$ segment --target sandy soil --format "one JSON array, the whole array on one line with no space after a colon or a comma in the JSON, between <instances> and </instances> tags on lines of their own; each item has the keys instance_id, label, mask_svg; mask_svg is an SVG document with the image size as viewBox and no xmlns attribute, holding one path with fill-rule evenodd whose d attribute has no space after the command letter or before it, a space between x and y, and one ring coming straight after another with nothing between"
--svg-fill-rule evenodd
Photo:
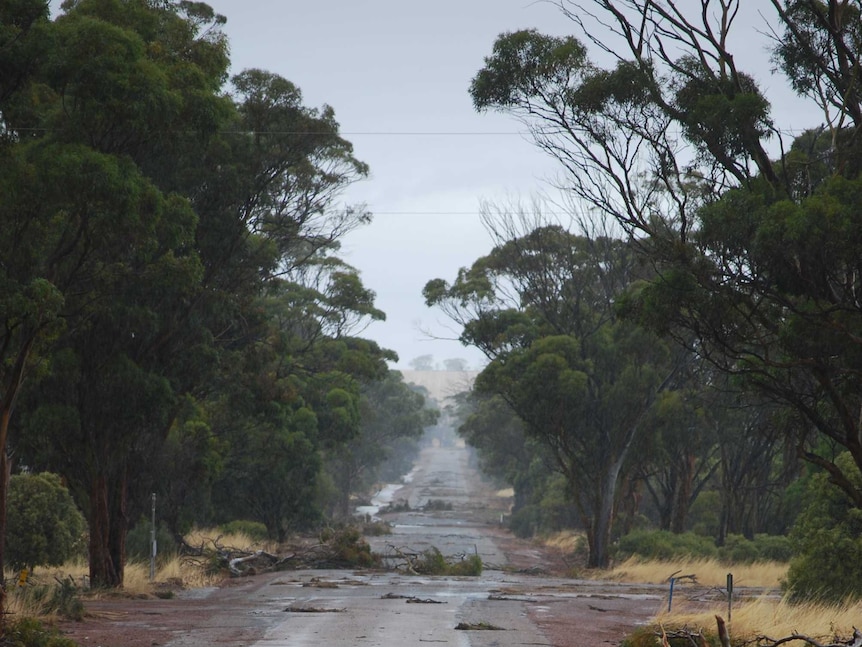
<instances>
[{"instance_id":1,"label":"sandy soil","mask_svg":"<svg viewBox=\"0 0 862 647\"><path fill-rule=\"evenodd\" d=\"M394 534L370 539L374 551L391 555L394 548L419 552L433 545L445 555L477 552L487 567L482 577L419 577L391 571L292 571L228 580L213 589L181 591L173 600L119 598L86 599L86 618L80 622L63 622L60 629L79 644L106 647L196 647L225 645L265 647L315 645L368 645L397 647L429 642L471 646L548 645L558 647L616 645L636 627L650 619L663 603L663 591L658 588L578 580L565 577L567 565L563 556L512 536L498 525L500 512L508 505L470 469L464 448L426 448L411 483L398 492L396 499L408 501L412 510L385 516L394 526ZM431 499L451 502L452 511L424 512L417 510ZM502 630L457 630L458 623L494 625Z\"/></svg>"}]
</instances>

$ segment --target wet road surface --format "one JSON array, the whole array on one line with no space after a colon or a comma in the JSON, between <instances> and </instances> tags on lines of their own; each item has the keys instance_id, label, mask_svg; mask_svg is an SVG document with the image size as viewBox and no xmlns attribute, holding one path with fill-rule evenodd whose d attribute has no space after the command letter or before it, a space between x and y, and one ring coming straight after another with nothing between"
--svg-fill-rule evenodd
<instances>
[{"instance_id":1,"label":"wet road surface","mask_svg":"<svg viewBox=\"0 0 862 647\"><path fill-rule=\"evenodd\" d=\"M512 541L499 526L500 511L506 506L470 467L468 450L455 446L425 448L407 484L393 493L394 502L407 501L409 510L384 515L393 526L393 534L368 538L374 552L389 556L391 566L399 563L398 551L418 554L434 546L445 556L479 554L486 568L480 577L426 577L395 571L309 570L272 573L233 580L225 587L181 592L177 599L140 601L130 610L128 603L120 611L109 602L88 604L103 625L114 623L115 632L97 632L97 621L71 628L71 636L81 644L108 647L158 645L169 647L208 647L213 644L252 647L294 647L340 645L400 647L430 643L468 647L542 645L569 647L576 645L618 644L634 627L650 619L665 602L663 586L636 586L514 573L500 544L506 543L510 558ZM531 545L521 542L519 556L522 567L531 564ZM420 511L429 502L443 502L446 510ZM461 623L498 629L455 629Z\"/></svg>"}]
</instances>

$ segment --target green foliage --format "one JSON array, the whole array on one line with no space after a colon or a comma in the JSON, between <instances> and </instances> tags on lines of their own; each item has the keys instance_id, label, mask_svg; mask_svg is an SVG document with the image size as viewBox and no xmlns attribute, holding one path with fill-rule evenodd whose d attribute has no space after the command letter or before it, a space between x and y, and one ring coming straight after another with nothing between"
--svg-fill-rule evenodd
<instances>
[{"instance_id":1,"label":"green foliage","mask_svg":"<svg viewBox=\"0 0 862 647\"><path fill-rule=\"evenodd\" d=\"M370 546L363 536L361 529L353 525L349 525L334 530L322 533L321 538L332 551L335 561L345 567L370 567L379 565L380 557L372 552Z\"/></svg>"},{"instance_id":2,"label":"green foliage","mask_svg":"<svg viewBox=\"0 0 862 647\"><path fill-rule=\"evenodd\" d=\"M57 474L46 473L13 475L10 480L7 509L6 557L13 568L18 569L44 565L55 566L60 565L75 555L83 554L86 526L84 519Z\"/></svg>"},{"instance_id":3,"label":"green foliage","mask_svg":"<svg viewBox=\"0 0 862 647\"><path fill-rule=\"evenodd\" d=\"M806 504L791 532L795 556L791 561L785 587L793 599L835 602L862 598L862 580L859 576L862 571L862 510L856 507L846 494L830 484L828 474L822 473L814 476L809 483L805 498ZM850 456L846 453L839 456L836 462L857 488L862 487L862 475Z\"/></svg>"},{"instance_id":4,"label":"green foliage","mask_svg":"<svg viewBox=\"0 0 862 647\"><path fill-rule=\"evenodd\" d=\"M453 562L449 567L448 574L455 576L479 576L482 574L483 564L481 557L476 554L465 556L462 560Z\"/></svg>"},{"instance_id":5,"label":"green foliage","mask_svg":"<svg viewBox=\"0 0 862 647\"><path fill-rule=\"evenodd\" d=\"M687 3L593 2L560 8L596 49L617 53L618 69L599 69L575 39L548 37L530 30L500 35L469 89L477 110L496 109L522 120L540 146L562 164L564 187L589 209L613 221L643 254L644 265L660 270L623 297L614 296L618 313L697 351L739 388L793 412L802 422L761 422L735 427L738 435L719 430L721 483L717 537L734 532L783 531L796 508L792 496L761 498L762 491L780 492L795 475L789 448L828 473L856 510L862 510L862 488L854 485L853 470L862 466L860 407L862 312L859 307L862 184L860 67L845 62L859 60L862 26L858 2L790 0L774 4L773 63L825 124L838 124L804 132L790 147L773 145L782 127L774 123L769 101L754 77L742 72L740 55L729 46L738 28L731 5L712 12L709 0ZM467 297L441 282L430 284L428 296L456 312L467 302L479 315L466 331L493 331L493 280L482 286L473 274L463 285L477 286ZM686 527L681 514L696 489L689 482L658 512L678 531ZM844 566L856 563L851 546L837 539L856 535L827 522L816 547L835 542L846 552ZM686 473L666 463L653 466L651 490L659 479L666 492ZM754 552L751 546L730 536L727 550L748 559ZM709 466L708 453L689 453L689 466ZM680 153L679 134L695 147L696 154ZM496 336L507 350L524 338ZM851 463L834 461L842 448L852 453ZM528 310L536 304L520 293L519 309ZM612 46L602 39L607 32L619 37ZM842 514L843 524L854 525L851 514ZM704 516L698 523L702 531L711 523ZM562 375L548 369L535 377ZM768 150L780 150L781 158L771 159ZM748 430L769 432L763 440ZM575 302L559 294L561 303Z\"/></svg>"},{"instance_id":6,"label":"green foliage","mask_svg":"<svg viewBox=\"0 0 862 647\"><path fill-rule=\"evenodd\" d=\"M773 561L788 562L792 553L792 545L789 537L758 534L753 541L740 535L728 534L724 546L717 548L712 538L690 532L678 534L662 530L649 530L643 529L634 531L620 538L617 549L617 557L621 559L636 556L646 559L668 560L676 558L693 558L716 559L729 565L737 563L751 563L761 561Z\"/></svg>"},{"instance_id":7,"label":"green foliage","mask_svg":"<svg viewBox=\"0 0 862 647\"><path fill-rule=\"evenodd\" d=\"M455 558L450 561L440 552L438 548L432 546L424 551L419 557L412 562L413 569L417 574L426 575L478 576L482 574L483 564L480 556L475 554L462 556L464 558Z\"/></svg>"},{"instance_id":8,"label":"green foliage","mask_svg":"<svg viewBox=\"0 0 862 647\"><path fill-rule=\"evenodd\" d=\"M661 627L647 626L635 630L624 639L620 644L621 647L663 647ZM694 642L694 638L689 635L681 635L679 636L667 636L669 647L690 647ZM703 639L697 643L704 647L719 647L721 644L717 634L701 634Z\"/></svg>"},{"instance_id":9,"label":"green foliage","mask_svg":"<svg viewBox=\"0 0 862 647\"><path fill-rule=\"evenodd\" d=\"M366 536L384 536L392 534L393 528L391 524L387 522L374 521L363 523L360 527L361 533Z\"/></svg>"},{"instance_id":10,"label":"green foliage","mask_svg":"<svg viewBox=\"0 0 862 647\"><path fill-rule=\"evenodd\" d=\"M728 564L741 563L751 563L761 561L768 561L789 562L793 553L793 547L791 539L785 536L758 534L752 541L740 535L731 534L726 537L724 545L719 548L718 556L721 561Z\"/></svg>"},{"instance_id":11,"label":"green foliage","mask_svg":"<svg viewBox=\"0 0 862 647\"><path fill-rule=\"evenodd\" d=\"M636 530L620 538L617 550L618 558L623 559L633 556L638 556L646 559L669 560L676 557L715 558L718 554L718 550L711 539L690 533L677 534L661 530Z\"/></svg>"},{"instance_id":12,"label":"green foliage","mask_svg":"<svg viewBox=\"0 0 862 647\"><path fill-rule=\"evenodd\" d=\"M363 381L358 402L359 425L357 434L328 453L326 469L338 491L335 507L338 516L350 517L351 495L362 494L370 490L374 484L382 481L385 468L390 476L395 469L398 476L407 472L418 449L417 441L427 427L434 424L438 416L438 411L426 408L425 398L408 387L399 371L387 371L381 379Z\"/></svg>"},{"instance_id":13,"label":"green foliage","mask_svg":"<svg viewBox=\"0 0 862 647\"><path fill-rule=\"evenodd\" d=\"M508 526L515 536L522 538L531 538L540 530L542 521L541 510L538 505L530 504L521 507L513 512L509 519Z\"/></svg>"},{"instance_id":14,"label":"green foliage","mask_svg":"<svg viewBox=\"0 0 862 647\"><path fill-rule=\"evenodd\" d=\"M39 613L46 615L57 614L72 620L82 620L84 615L84 606L79 596L79 590L70 577L47 585L38 584L16 589L10 594L23 599L22 605L28 608L37 609Z\"/></svg>"},{"instance_id":15,"label":"green foliage","mask_svg":"<svg viewBox=\"0 0 862 647\"><path fill-rule=\"evenodd\" d=\"M444 575L448 573L449 566L445 558L438 548L432 547L425 550L420 557L413 562L413 568L418 574L425 575Z\"/></svg>"},{"instance_id":16,"label":"green foliage","mask_svg":"<svg viewBox=\"0 0 862 647\"><path fill-rule=\"evenodd\" d=\"M143 516L128 533L126 539L127 556L132 559L149 563L152 549L152 541L151 520ZM157 552L157 560L162 563L171 559L176 555L176 540L173 534L162 524L158 522L156 532Z\"/></svg>"},{"instance_id":17,"label":"green foliage","mask_svg":"<svg viewBox=\"0 0 862 647\"><path fill-rule=\"evenodd\" d=\"M166 525L178 534L194 523L251 516L265 522L275 538L322 515L317 490L323 454L355 437L360 425L360 382L382 379L393 353L352 335L368 321L384 318L354 269L335 257L339 237L370 220L364 209L334 207L339 191L369 172L340 134L332 107L306 108L298 87L277 75L257 69L242 72L226 87L229 58L223 18L205 3L85 0L65 2L52 19L46 6L24 0L0 7L0 230L0 384L4 403L17 402L21 416L11 433L25 464L58 470L91 517L91 570L94 585L122 585L126 519L145 514L150 492L157 491Z\"/></svg>"},{"instance_id":18,"label":"green foliage","mask_svg":"<svg viewBox=\"0 0 862 647\"><path fill-rule=\"evenodd\" d=\"M501 35L495 42L492 55L485 58L485 68L476 75L471 84L470 91L476 109L485 109L516 104L523 95L540 94L543 90L555 85L567 87L575 74L587 66L586 49L574 38L560 38L545 36L534 30L522 30Z\"/></svg>"},{"instance_id":19,"label":"green foliage","mask_svg":"<svg viewBox=\"0 0 862 647\"><path fill-rule=\"evenodd\" d=\"M265 541L268 537L267 529L265 524L256 521L244 520L234 520L220 525L219 530L226 535L237 534L241 534L247 536L254 541Z\"/></svg>"},{"instance_id":20,"label":"green foliage","mask_svg":"<svg viewBox=\"0 0 862 647\"><path fill-rule=\"evenodd\" d=\"M73 639L63 637L58 629L45 626L42 622L33 618L23 618L10 621L6 624L4 638L7 644L13 647L78 647Z\"/></svg>"}]
</instances>

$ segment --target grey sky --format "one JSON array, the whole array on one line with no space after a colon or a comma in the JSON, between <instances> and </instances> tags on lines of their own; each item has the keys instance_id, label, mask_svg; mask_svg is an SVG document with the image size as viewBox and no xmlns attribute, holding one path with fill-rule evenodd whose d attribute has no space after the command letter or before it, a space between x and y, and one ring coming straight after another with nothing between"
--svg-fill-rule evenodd
<instances>
[{"instance_id":1,"label":"grey sky","mask_svg":"<svg viewBox=\"0 0 862 647\"><path fill-rule=\"evenodd\" d=\"M440 313L425 308L420 291L429 278L453 279L457 271L488 251L491 244L478 219L480 201L506 203L547 189L544 180L553 175L556 166L518 133L519 123L499 115L474 113L467 86L501 32L533 27L558 36L577 31L551 2L520 0L438 0L434 2L397 0L213 0L209 3L226 17L234 73L251 66L266 69L289 79L302 90L306 106L332 105L345 137L354 143L356 156L371 165L371 178L350 188L344 199L350 203L364 202L375 216L372 225L352 234L344 243L343 258L361 271L364 283L377 293L377 305L387 313L387 322L370 326L363 334L398 352L402 369L417 355L432 354L437 361L460 356L476 368L482 361L480 354L453 341L430 341L422 330L429 330L439 336L456 336ZM739 22L739 39L754 64L758 80L781 91L786 97L776 104L777 112L790 110L782 78L771 77L763 38L756 33L765 25L758 11L771 15L767 0L743 0L745 15ZM810 123L792 123L797 127L814 125L820 118L813 114ZM784 127L788 123L780 113L776 121Z\"/></svg>"}]
</instances>

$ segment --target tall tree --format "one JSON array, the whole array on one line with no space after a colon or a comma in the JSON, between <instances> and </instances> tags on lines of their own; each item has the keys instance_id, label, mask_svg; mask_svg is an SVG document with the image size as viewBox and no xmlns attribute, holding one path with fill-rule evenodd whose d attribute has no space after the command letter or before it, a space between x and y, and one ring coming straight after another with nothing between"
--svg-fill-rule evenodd
<instances>
[{"instance_id":1,"label":"tall tree","mask_svg":"<svg viewBox=\"0 0 862 647\"><path fill-rule=\"evenodd\" d=\"M618 62L606 70L589 61L586 47L575 38L556 38L529 31L501 35L470 88L476 108L501 110L522 119L531 128L537 143L562 163L567 172L562 185L591 209L623 226L657 268L656 278L630 301L630 314L680 341L727 373L740 375L762 395L792 407L806 424L797 444L798 455L828 471L832 480L862 507L862 496L832 456L819 451L818 435L845 447L861 466L859 342L862 318L859 306L859 167L859 7L843 0L770 2L775 12L774 60L796 90L813 101L826 123L821 132L802 135L776 162L768 154L770 137L780 139L767 99L729 47L741 4L738 0L690 3L601 0L578 2L560 1L561 10L580 28L586 41ZM683 144L695 152L694 157L681 154Z\"/></svg>"},{"instance_id":2,"label":"tall tree","mask_svg":"<svg viewBox=\"0 0 862 647\"><path fill-rule=\"evenodd\" d=\"M427 283L424 292L428 305L440 305L463 326L462 341L478 346L492 360L475 381L478 392L499 394L526 424L528 432L548 447L568 483L570 495L580 512L589 539L589 566L606 567L610 559L609 544L621 473L634 443L658 393L670 386L675 369L667 348L645 330L617 318L613 306L616 296L638 276L631 248L620 240L573 235L557 225L545 225L502 240L489 255L476 261L470 269L462 269L452 286L439 279ZM528 219L509 218L498 231L512 232L530 223Z\"/></svg>"},{"instance_id":3,"label":"tall tree","mask_svg":"<svg viewBox=\"0 0 862 647\"><path fill-rule=\"evenodd\" d=\"M140 490L151 488L154 462L189 399L208 400L229 362L269 341L270 313L263 306L267 286L280 276L302 289L321 276L327 293L315 302L326 328L321 339L366 317L381 316L354 271L334 263L321 270L342 234L369 219L364 210L333 208L339 189L366 174L366 166L353 157L351 144L340 137L331 107L318 111L302 107L300 91L282 78L255 70L235 77L233 97L223 91L228 61L222 18L203 3L136 0L79 0L64 3L61 15L43 27L50 32L41 51L23 51L17 61L30 74L5 85L3 163L11 172L2 181L16 182L0 208L19 247L4 247L1 266L18 294L5 311L12 342L3 352L25 364L43 338L56 337L44 364L46 378L33 388L16 443L49 465L58 465L90 518L91 581L98 585L119 585L123 577L125 532ZM332 419L326 428L338 431L343 412L337 388L320 389L318 417ZM4 411L9 411L16 392L3 388ZM19 32L33 31L22 17ZM42 432L53 432L57 443L49 442ZM368 351L379 360L382 350Z\"/></svg>"}]
</instances>

